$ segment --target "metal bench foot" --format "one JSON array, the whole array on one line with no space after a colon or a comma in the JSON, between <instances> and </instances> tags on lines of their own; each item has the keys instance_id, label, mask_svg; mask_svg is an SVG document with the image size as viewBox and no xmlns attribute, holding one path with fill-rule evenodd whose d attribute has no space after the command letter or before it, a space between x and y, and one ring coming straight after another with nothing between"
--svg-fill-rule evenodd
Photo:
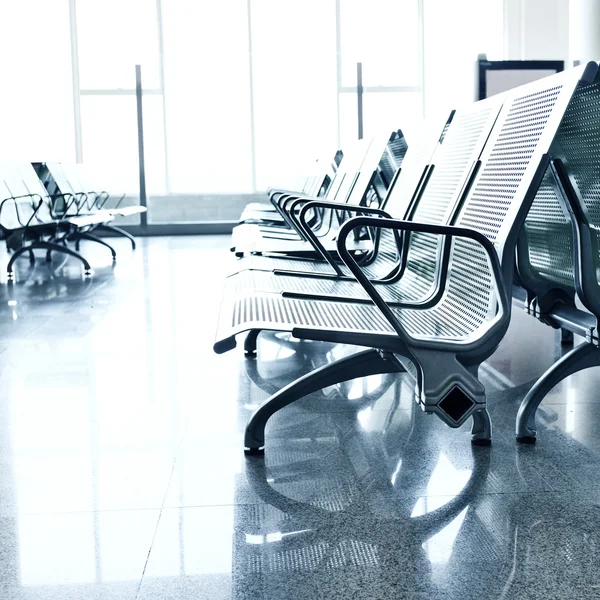
<instances>
[{"instance_id":1,"label":"metal bench foot","mask_svg":"<svg viewBox=\"0 0 600 600\"><path fill-rule=\"evenodd\" d=\"M260 330L250 330L247 335L245 339L244 346L244 354L247 359L252 359L256 358L257 354L257 340Z\"/></svg>"},{"instance_id":2,"label":"metal bench foot","mask_svg":"<svg viewBox=\"0 0 600 600\"><path fill-rule=\"evenodd\" d=\"M561 345L566 346L573 346L574 342L574 334L570 331L563 329L560 330L561 334Z\"/></svg>"},{"instance_id":3,"label":"metal bench foot","mask_svg":"<svg viewBox=\"0 0 600 600\"><path fill-rule=\"evenodd\" d=\"M244 450L244 454L247 456L263 456L264 454L264 447L256 448L249 448L245 447Z\"/></svg>"},{"instance_id":4,"label":"metal bench foot","mask_svg":"<svg viewBox=\"0 0 600 600\"><path fill-rule=\"evenodd\" d=\"M286 386L270 397L256 409L246 426L244 444L246 454L257 454L264 448L265 438L264 434L266 423L273 414L293 402L314 392L335 384L370 375L401 372L405 370L392 355L383 355L377 350L369 349L338 360L323 366L307 374Z\"/></svg>"},{"instance_id":5,"label":"metal bench foot","mask_svg":"<svg viewBox=\"0 0 600 600\"><path fill-rule=\"evenodd\" d=\"M472 414L473 422L471 437L471 443L476 446L487 446L491 445L492 425L490 417L487 408L483 407Z\"/></svg>"},{"instance_id":6,"label":"metal bench foot","mask_svg":"<svg viewBox=\"0 0 600 600\"><path fill-rule=\"evenodd\" d=\"M537 409L548 392L556 385L567 377L582 370L600 365L600 350L594 345L587 343L583 343L566 354L546 371L530 390L521 403L516 420L516 438L518 443L536 443L535 416Z\"/></svg>"},{"instance_id":7,"label":"metal bench foot","mask_svg":"<svg viewBox=\"0 0 600 600\"><path fill-rule=\"evenodd\" d=\"M535 444L536 440L536 436L521 436L517 435L516 438L517 442L521 444Z\"/></svg>"}]
</instances>

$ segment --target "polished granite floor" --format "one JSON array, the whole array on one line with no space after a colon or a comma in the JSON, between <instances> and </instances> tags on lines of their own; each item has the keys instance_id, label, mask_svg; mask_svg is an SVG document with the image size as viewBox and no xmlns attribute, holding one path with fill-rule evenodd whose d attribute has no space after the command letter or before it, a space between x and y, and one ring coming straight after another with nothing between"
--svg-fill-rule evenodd
<instances>
[{"instance_id":1,"label":"polished granite floor","mask_svg":"<svg viewBox=\"0 0 600 600\"><path fill-rule=\"evenodd\" d=\"M571 377L548 396L538 416L539 442L534 446L516 447L513 431L518 402L534 381L562 352L555 332L517 310L506 341L482 369L495 430L492 448L471 448L468 426L454 431L414 407L411 386L402 376L375 377L328 389L282 410L268 426L266 457L246 459L242 452L242 429L253 408L275 390L301 374L353 349L266 335L259 342L259 360L245 361L239 349L217 357L211 350L223 276L231 261L225 236L142 239L135 254L118 239L119 262L113 269L102 248L84 247L96 269L93 279L84 282L78 263L20 264L16 285L0 284L0 599L4 600L118 600L469 599L600 598L600 368Z\"/></svg>"}]
</instances>

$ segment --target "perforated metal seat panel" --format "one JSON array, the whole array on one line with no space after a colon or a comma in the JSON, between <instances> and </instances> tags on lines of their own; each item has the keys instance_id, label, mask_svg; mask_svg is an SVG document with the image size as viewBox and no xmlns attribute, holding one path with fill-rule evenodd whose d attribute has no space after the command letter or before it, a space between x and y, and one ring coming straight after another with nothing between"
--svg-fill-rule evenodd
<instances>
[{"instance_id":1,"label":"perforated metal seat panel","mask_svg":"<svg viewBox=\"0 0 600 600\"><path fill-rule=\"evenodd\" d=\"M395 336L395 331L377 307L371 304L346 303L289 298L285 298L277 294L263 293L248 293L225 299L222 306L217 333L216 346L244 331L255 329L288 332L298 328L310 328L324 331L386 335ZM435 337L458 341L465 338L475 331L464 324L449 323L442 314L427 311L392 309L395 315L415 339Z\"/></svg>"},{"instance_id":2,"label":"perforated metal seat panel","mask_svg":"<svg viewBox=\"0 0 600 600\"><path fill-rule=\"evenodd\" d=\"M331 279L319 279L294 276L276 275L272 273L261 271L244 271L227 279L226 295L239 295L255 291L280 293L285 292L290 292L308 295L323 295L344 298L369 300L369 296L360 284L355 281L343 281ZM406 299L397 287L385 285L377 285L378 290L387 302L399 302Z\"/></svg>"}]
</instances>

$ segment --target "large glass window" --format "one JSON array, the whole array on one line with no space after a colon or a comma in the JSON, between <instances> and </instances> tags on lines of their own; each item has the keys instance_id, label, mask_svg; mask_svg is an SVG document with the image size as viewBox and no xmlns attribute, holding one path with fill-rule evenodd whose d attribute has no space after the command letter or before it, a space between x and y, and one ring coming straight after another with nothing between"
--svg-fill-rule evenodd
<instances>
[{"instance_id":1,"label":"large glass window","mask_svg":"<svg viewBox=\"0 0 600 600\"><path fill-rule=\"evenodd\" d=\"M419 42L420 37L419 14L419 0L371 0L367 2L360 2L356 0L340 0L342 84L345 88L356 86L356 62L363 63L363 86L411 87L420 88L420 77Z\"/></svg>"},{"instance_id":2,"label":"large glass window","mask_svg":"<svg viewBox=\"0 0 600 600\"><path fill-rule=\"evenodd\" d=\"M0 78L3 87L0 96L0 159L29 161L44 160L75 161L75 145L69 14L69 6L65 0L2 0L0 4Z\"/></svg>"},{"instance_id":3,"label":"large glass window","mask_svg":"<svg viewBox=\"0 0 600 600\"><path fill-rule=\"evenodd\" d=\"M384 129L402 128L403 123L422 116L422 70L421 55L422 23L420 18L421 0L374 0L368 3L351 0L339 0L340 39L339 44L339 106L340 142L342 147L358 136L357 85L357 63L362 63L363 107L363 136L370 136Z\"/></svg>"},{"instance_id":4,"label":"large glass window","mask_svg":"<svg viewBox=\"0 0 600 600\"><path fill-rule=\"evenodd\" d=\"M0 61L0 81L13 82L2 96L0 155L8 159L83 161L114 191L138 193L138 160L134 65L142 65L146 172L150 222L186 222L235 219L250 196L272 185L293 186L315 157L347 145L357 137L356 64L362 62L364 136L399 127L406 130L421 117L472 100L475 60L479 52L487 52L490 59L503 57L503 0L489 0L484 14L476 0L373 0L367 3L356 0L222 0L216 3L193 0L8 0L0 3L0 52L11 60Z\"/></svg>"},{"instance_id":5,"label":"large glass window","mask_svg":"<svg viewBox=\"0 0 600 600\"><path fill-rule=\"evenodd\" d=\"M164 89L161 72L160 49L160 2L152 0L70 0L72 9L72 18L75 22L77 79L79 86L79 128L80 156L98 181L104 182L102 187L116 194L126 193L130 196L136 196L139 190L137 117L135 91L136 85L135 65L140 65L142 70L146 182L148 194L166 193L166 175L164 113ZM139 223L139 217L133 217L128 220L132 223Z\"/></svg>"},{"instance_id":6,"label":"large glass window","mask_svg":"<svg viewBox=\"0 0 600 600\"><path fill-rule=\"evenodd\" d=\"M264 189L270 185L285 184L292 180L309 160L313 160L318 148L329 147L334 151L337 141L336 94L336 43L335 34L336 20L334 0L305 0L301 3L283 2L279 0L251 0L252 63L254 124L254 158L257 190Z\"/></svg>"},{"instance_id":7,"label":"large glass window","mask_svg":"<svg viewBox=\"0 0 600 600\"><path fill-rule=\"evenodd\" d=\"M253 187L250 100L249 49L246 0L221 0L217 2L199 2L195 0L171 0L163 3L166 112L169 184L170 192L202 194L251 192Z\"/></svg>"},{"instance_id":8,"label":"large glass window","mask_svg":"<svg viewBox=\"0 0 600 600\"><path fill-rule=\"evenodd\" d=\"M153 0L76 0L80 79L81 90L131 89L135 88L134 65L139 64L143 66L144 86L150 89L160 89L157 3Z\"/></svg>"}]
</instances>

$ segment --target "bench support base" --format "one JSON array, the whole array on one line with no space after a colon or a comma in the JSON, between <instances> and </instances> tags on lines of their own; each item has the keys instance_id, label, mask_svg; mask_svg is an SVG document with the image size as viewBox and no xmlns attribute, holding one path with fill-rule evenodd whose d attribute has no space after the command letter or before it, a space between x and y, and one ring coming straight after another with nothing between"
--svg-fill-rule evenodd
<instances>
[{"instance_id":1,"label":"bench support base","mask_svg":"<svg viewBox=\"0 0 600 600\"><path fill-rule=\"evenodd\" d=\"M257 340L260 330L250 330L247 335L245 339L244 346L244 351L245 357L249 359L256 358L257 352Z\"/></svg>"},{"instance_id":2,"label":"bench support base","mask_svg":"<svg viewBox=\"0 0 600 600\"><path fill-rule=\"evenodd\" d=\"M13 270L14 263L18 257L25 253L29 253L30 264L32 262L33 250L38 249L47 249L47 260L53 250L73 257L79 260L83 263L86 275L91 274L91 266L85 258L76 252L66 246L57 243L39 240L31 243L16 250L11 257L7 267L7 274L10 281L14 277Z\"/></svg>"},{"instance_id":3,"label":"bench support base","mask_svg":"<svg viewBox=\"0 0 600 600\"><path fill-rule=\"evenodd\" d=\"M491 419L487 410L488 409L484 407L474 412L472 416L473 420L471 435L471 443L476 446L491 446L492 428Z\"/></svg>"},{"instance_id":4,"label":"bench support base","mask_svg":"<svg viewBox=\"0 0 600 600\"><path fill-rule=\"evenodd\" d=\"M592 344L588 343L583 343L566 354L558 361L550 367L531 389L521 403L516 420L516 438L519 443L536 443L535 416L537 409L549 391L568 376L591 367L600 366L600 349Z\"/></svg>"},{"instance_id":5,"label":"bench support base","mask_svg":"<svg viewBox=\"0 0 600 600\"><path fill-rule=\"evenodd\" d=\"M108 248L111 253L113 261L117 260L116 259L116 252L112 246L102 239L90 233L87 232L75 233L71 238L75 243L76 250L79 251L80 247L80 242L83 240L93 241Z\"/></svg>"},{"instance_id":6,"label":"bench support base","mask_svg":"<svg viewBox=\"0 0 600 600\"><path fill-rule=\"evenodd\" d=\"M247 424L245 432L244 451L246 455L259 455L264 452L265 426L270 417L276 412L295 401L312 393L332 385L358 378L379 374L404 372L404 369L392 355L369 349L338 360L323 366L307 374L286 386L266 400L254 413Z\"/></svg>"}]
</instances>

